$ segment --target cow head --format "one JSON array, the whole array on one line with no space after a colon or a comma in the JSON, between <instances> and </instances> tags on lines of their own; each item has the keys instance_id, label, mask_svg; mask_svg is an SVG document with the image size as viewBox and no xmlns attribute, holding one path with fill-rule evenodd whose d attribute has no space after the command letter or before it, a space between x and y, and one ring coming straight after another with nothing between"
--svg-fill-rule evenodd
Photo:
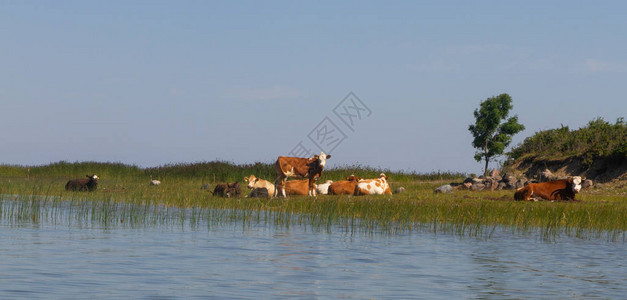
<instances>
[{"instance_id":1,"label":"cow head","mask_svg":"<svg viewBox=\"0 0 627 300\"><path fill-rule=\"evenodd\" d=\"M382 172L379 176L380 179L385 179L386 181L388 177L383 173Z\"/></svg>"},{"instance_id":2,"label":"cow head","mask_svg":"<svg viewBox=\"0 0 627 300\"><path fill-rule=\"evenodd\" d=\"M247 188L252 189L254 188L254 186L259 179L260 178L256 178L255 175L250 175L250 177L246 177L245 176L244 181L248 182Z\"/></svg>"},{"instance_id":3,"label":"cow head","mask_svg":"<svg viewBox=\"0 0 627 300\"><path fill-rule=\"evenodd\" d=\"M319 166L324 167L325 167L326 161L327 159L331 158L331 155L327 155L323 152L322 151L320 155L314 155L314 159L318 164Z\"/></svg>"},{"instance_id":4,"label":"cow head","mask_svg":"<svg viewBox=\"0 0 627 300\"><path fill-rule=\"evenodd\" d=\"M581 189L582 188L581 184L582 182L582 178L579 176L574 176L569 179L569 182L574 193L578 193Z\"/></svg>"},{"instance_id":5,"label":"cow head","mask_svg":"<svg viewBox=\"0 0 627 300\"><path fill-rule=\"evenodd\" d=\"M362 178L354 175L350 175L349 177L346 177L347 182L348 181L357 182L361 180L362 180Z\"/></svg>"},{"instance_id":6,"label":"cow head","mask_svg":"<svg viewBox=\"0 0 627 300\"><path fill-rule=\"evenodd\" d=\"M86 177L93 181L96 181L100 178L95 174L91 175L86 175Z\"/></svg>"}]
</instances>

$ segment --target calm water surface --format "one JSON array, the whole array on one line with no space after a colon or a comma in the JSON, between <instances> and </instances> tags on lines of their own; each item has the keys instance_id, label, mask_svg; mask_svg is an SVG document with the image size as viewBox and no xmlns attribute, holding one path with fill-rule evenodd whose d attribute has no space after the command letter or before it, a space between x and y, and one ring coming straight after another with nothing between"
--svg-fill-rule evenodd
<instances>
[{"instance_id":1,"label":"calm water surface","mask_svg":"<svg viewBox=\"0 0 627 300\"><path fill-rule=\"evenodd\" d=\"M627 293L626 244L565 238L552 242L500 232L487 239L423 232L414 232L403 235L376 234L349 234L344 230L316 231L300 226L283 227L260 224L246 226L240 221L190 226L184 222L172 225L130 226L126 224L86 224L65 218L7 221L5 208L5 218L0 221L0 298L50 299L95 298L287 298L426 299L479 298L511 299L530 298L595 298L626 299ZM50 214L43 207L40 216Z\"/></svg>"}]
</instances>

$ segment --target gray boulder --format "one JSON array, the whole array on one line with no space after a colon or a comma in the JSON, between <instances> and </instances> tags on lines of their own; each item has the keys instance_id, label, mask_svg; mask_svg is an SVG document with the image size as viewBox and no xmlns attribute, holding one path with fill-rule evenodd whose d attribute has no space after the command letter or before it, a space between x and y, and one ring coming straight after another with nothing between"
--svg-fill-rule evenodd
<instances>
[{"instance_id":1,"label":"gray boulder","mask_svg":"<svg viewBox=\"0 0 627 300\"><path fill-rule=\"evenodd\" d=\"M485 185L481 183L477 183L473 184L470 188L471 191L481 191L485 189Z\"/></svg>"},{"instance_id":2,"label":"gray boulder","mask_svg":"<svg viewBox=\"0 0 627 300\"><path fill-rule=\"evenodd\" d=\"M453 187L450 185L442 185L434 190L435 193L453 193Z\"/></svg>"},{"instance_id":3,"label":"gray boulder","mask_svg":"<svg viewBox=\"0 0 627 300\"><path fill-rule=\"evenodd\" d=\"M516 180L516 177L511 175L507 175L503 177L502 181L506 183L515 184Z\"/></svg>"},{"instance_id":4,"label":"gray boulder","mask_svg":"<svg viewBox=\"0 0 627 300\"><path fill-rule=\"evenodd\" d=\"M524 187L528 181L525 177L521 178L517 181L515 183L515 187L516 189Z\"/></svg>"},{"instance_id":5,"label":"gray boulder","mask_svg":"<svg viewBox=\"0 0 627 300\"><path fill-rule=\"evenodd\" d=\"M405 192L405 188L403 187L399 187L395 189L393 193L396 194L400 194Z\"/></svg>"}]
</instances>

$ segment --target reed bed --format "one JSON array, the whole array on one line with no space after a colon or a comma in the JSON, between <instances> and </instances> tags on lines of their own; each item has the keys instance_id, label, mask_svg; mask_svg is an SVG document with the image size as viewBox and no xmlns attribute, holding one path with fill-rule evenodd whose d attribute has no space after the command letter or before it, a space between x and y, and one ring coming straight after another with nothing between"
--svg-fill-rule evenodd
<instances>
[{"instance_id":1,"label":"reed bed","mask_svg":"<svg viewBox=\"0 0 627 300\"><path fill-rule=\"evenodd\" d=\"M228 226L241 223L244 227L261 225L280 227L301 226L314 231L328 231L339 230L350 234L365 233L405 234L417 231L440 232L488 239L500 231L537 236L543 239L552 240L565 236L587 239L598 238L624 242L627 225L627 206L624 186L607 193L580 193L578 202L517 202L512 200L513 191L475 192L457 191L453 194L434 194L433 189L441 184L464 177L457 174L390 174L392 187L405 186L406 193L387 196L334 196L275 198L227 198L213 197L208 191L200 189L201 185L212 180L211 170L197 171L198 177L188 176L182 170L196 169L188 166L163 167L157 172L132 166L106 169L106 164L88 166L105 169L89 172L69 163L77 176L68 176L65 169L49 168L50 176L31 171L30 176L24 176L20 167L11 167L13 171L0 178L0 224L7 226L18 226L46 223L59 223L102 228L113 226L144 227L171 227ZM69 178L79 177L83 173L96 173L102 177L96 192L69 192L64 190L64 184ZM363 173L357 168L349 170L336 169L329 173L337 177ZM149 186L149 175L159 174L163 183L159 186ZM237 173L247 176L263 169L253 170L235 166L242 169ZM220 175L224 181L242 180L225 173ZM379 170L369 170L369 174L378 174ZM178 176L165 170L177 170ZM328 179L326 171L321 180Z\"/></svg>"}]
</instances>

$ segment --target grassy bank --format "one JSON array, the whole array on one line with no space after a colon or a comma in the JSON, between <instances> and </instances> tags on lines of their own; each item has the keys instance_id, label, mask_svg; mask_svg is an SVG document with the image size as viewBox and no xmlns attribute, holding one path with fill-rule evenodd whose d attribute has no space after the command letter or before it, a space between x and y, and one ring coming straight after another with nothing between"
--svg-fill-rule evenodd
<instances>
[{"instance_id":1,"label":"grassy bank","mask_svg":"<svg viewBox=\"0 0 627 300\"><path fill-rule=\"evenodd\" d=\"M38 214L35 203L54 203L63 200L94 205L105 213L107 222L128 222L132 219L144 221L146 210L129 208L123 212L110 211L112 207L158 207L189 208L197 213L186 217L192 219L207 218L240 219L250 222L262 222L285 226L297 223L319 228L338 226L349 230L397 233L421 229L450 232L465 235L488 235L495 227L507 228L520 233L538 233L546 239L563 235L583 237L603 236L613 240L624 240L624 233L627 229L627 186L617 186L613 189L584 191L578 195L579 202L512 202L513 191L476 192L457 191L453 194L434 194L433 189L439 185L464 178L464 174L407 174L388 172L393 189L403 185L407 193L389 196L370 196L362 197L344 196L294 197L282 199L217 198L199 187L204 183L213 183L214 175L217 182L240 180L251 173L271 180L274 174L272 166L265 164L237 165L221 162L212 162L196 164L172 165L146 169L119 164L88 163L62 163L33 167L0 166L0 193L24 201L23 208L17 209L27 216L29 211L34 215ZM66 180L92 173L101 176L98 191L90 193L77 193L64 191ZM355 167L331 169L324 173L322 180L336 180L353 173L365 177L376 177L382 170ZM150 175L163 181L160 186L149 186ZM16 214L5 209L0 216L7 218ZM102 212L91 215L102 216Z\"/></svg>"}]
</instances>

